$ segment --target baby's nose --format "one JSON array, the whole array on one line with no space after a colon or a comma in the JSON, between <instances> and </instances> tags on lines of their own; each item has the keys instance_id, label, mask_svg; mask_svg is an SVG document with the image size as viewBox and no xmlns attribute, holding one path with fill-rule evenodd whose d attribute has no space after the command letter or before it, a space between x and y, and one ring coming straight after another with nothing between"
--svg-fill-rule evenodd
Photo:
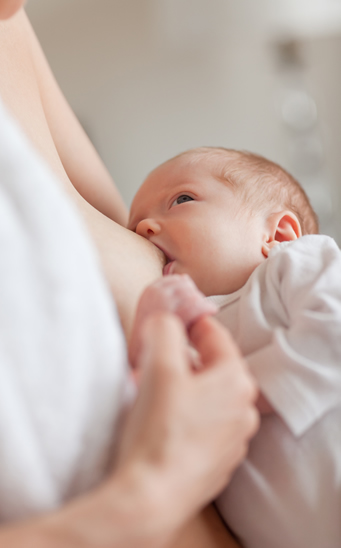
<instances>
[{"instance_id":1,"label":"baby's nose","mask_svg":"<svg viewBox=\"0 0 341 548\"><path fill-rule=\"evenodd\" d=\"M144 238L148 239L153 236L159 234L161 230L160 224L156 221L153 219L148 219L150 218L140 221L136 227L136 233L144 237Z\"/></svg>"}]
</instances>

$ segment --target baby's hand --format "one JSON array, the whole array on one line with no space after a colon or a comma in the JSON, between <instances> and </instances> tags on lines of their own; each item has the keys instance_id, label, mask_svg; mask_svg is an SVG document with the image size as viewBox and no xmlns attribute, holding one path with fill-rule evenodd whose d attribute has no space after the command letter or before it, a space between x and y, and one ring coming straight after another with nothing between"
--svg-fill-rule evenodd
<instances>
[{"instance_id":1,"label":"baby's hand","mask_svg":"<svg viewBox=\"0 0 341 548\"><path fill-rule=\"evenodd\" d=\"M151 285L145 290L140 299L135 319L139 322L144 321L146 317L155 312L168 312L176 314L188 328L202 316L207 315L211 315L217 312L216 306L205 298L205 297L198 289L190 277L186 274L163 277Z\"/></svg>"},{"instance_id":2,"label":"baby's hand","mask_svg":"<svg viewBox=\"0 0 341 548\"><path fill-rule=\"evenodd\" d=\"M203 294L199 291L193 281L187 274L164 277L148 287L142 295L138 304L133 330L129 347L129 356L130 362L133 367L139 347L139 334L143 323L148 316L153 313L162 311L176 314L183 322L188 330L201 316L216 314L217 310L216 306L211 302L207 300Z\"/></svg>"}]
</instances>

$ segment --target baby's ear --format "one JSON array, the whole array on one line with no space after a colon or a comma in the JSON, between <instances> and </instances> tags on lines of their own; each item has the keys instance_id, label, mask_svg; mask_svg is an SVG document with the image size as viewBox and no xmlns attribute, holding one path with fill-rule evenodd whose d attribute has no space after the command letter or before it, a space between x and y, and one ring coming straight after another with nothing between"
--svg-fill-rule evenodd
<instances>
[{"instance_id":1,"label":"baby's ear","mask_svg":"<svg viewBox=\"0 0 341 548\"><path fill-rule=\"evenodd\" d=\"M267 258L271 248L281 242L294 240L302 236L302 232L299 220L293 212L286 210L272 214L267 220L267 232L265 237L266 241L263 243L262 250L263 255Z\"/></svg>"}]
</instances>

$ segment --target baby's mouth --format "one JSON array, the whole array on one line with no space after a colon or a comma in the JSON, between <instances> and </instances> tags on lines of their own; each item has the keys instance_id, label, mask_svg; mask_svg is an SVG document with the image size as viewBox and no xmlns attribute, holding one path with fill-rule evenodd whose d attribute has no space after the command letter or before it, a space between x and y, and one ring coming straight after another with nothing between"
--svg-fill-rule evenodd
<instances>
[{"instance_id":1,"label":"baby's mouth","mask_svg":"<svg viewBox=\"0 0 341 548\"><path fill-rule=\"evenodd\" d=\"M172 272L174 268L175 261L167 257L167 261L165 266L163 268L163 276L166 276L171 274L174 272Z\"/></svg>"},{"instance_id":2,"label":"baby's mouth","mask_svg":"<svg viewBox=\"0 0 341 548\"><path fill-rule=\"evenodd\" d=\"M158 245L153 242L153 244L161 250L164 254L166 258L166 263L163 268L163 275L165 276L171 274L174 267L173 266L175 259L170 257L165 250L165 249Z\"/></svg>"}]
</instances>

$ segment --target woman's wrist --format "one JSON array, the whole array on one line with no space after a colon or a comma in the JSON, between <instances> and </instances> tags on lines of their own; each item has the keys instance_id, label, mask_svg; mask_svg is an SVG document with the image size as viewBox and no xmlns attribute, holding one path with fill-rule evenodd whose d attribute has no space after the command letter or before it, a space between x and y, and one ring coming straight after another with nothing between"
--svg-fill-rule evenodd
<instances>
[{"instance_id":1,"label":"woman's wrist","mask_svg":"<svg viewBox=\"0 0 341 548\"><path fill-rule=\"evenodd\" d=\"M93 495L80 503L74 515L70 515L73 528L81 542L80 548L130 548L135 545L141 548L158 548L168 543L163 543L167 534L167 517L168 513L165 503L165 497L160 496L161 490L153 473L138 464L120 470L114 474L111 480L102 485ZM73 521L77 514L79 522ZM87 521L84 525L84 516Z\"/></svg>"},{"instance_id":2,"label":"woman's wrist","mask_svg":"<svg viewBox=\"0 0 341 548\"><path fill-rule=\"evenodd\" d=\"M3 527L0 531L0 548L11 546L11 548L130 548L134 546L141 548L163 548L170 545L180 525L174 528L171 508L168 507L166 492L153 473L134 467L118 473L91 493L73 501L57 511L38 518Z\"/></svg>"},{"instance_id":3,"label":"woman's wrist","mask_svg":"<svg viewBox=\"0 0 341 548\"><path fill-rule=\"evenodd\" d=\"M135 468L122 470L92 493L74 501L57 512L46 516L35 523L27 523L26 541L23 545L11 541L10 545L14 548L31 548L27 538L32 538L32 548L128 548L135 546L142 548L161 548L170 544L179 527L182 523L175 527L171 509L167 500L166 491L153 473ZM21 536L25 538L22 529Z\"/></svg>"}]
</instances>

